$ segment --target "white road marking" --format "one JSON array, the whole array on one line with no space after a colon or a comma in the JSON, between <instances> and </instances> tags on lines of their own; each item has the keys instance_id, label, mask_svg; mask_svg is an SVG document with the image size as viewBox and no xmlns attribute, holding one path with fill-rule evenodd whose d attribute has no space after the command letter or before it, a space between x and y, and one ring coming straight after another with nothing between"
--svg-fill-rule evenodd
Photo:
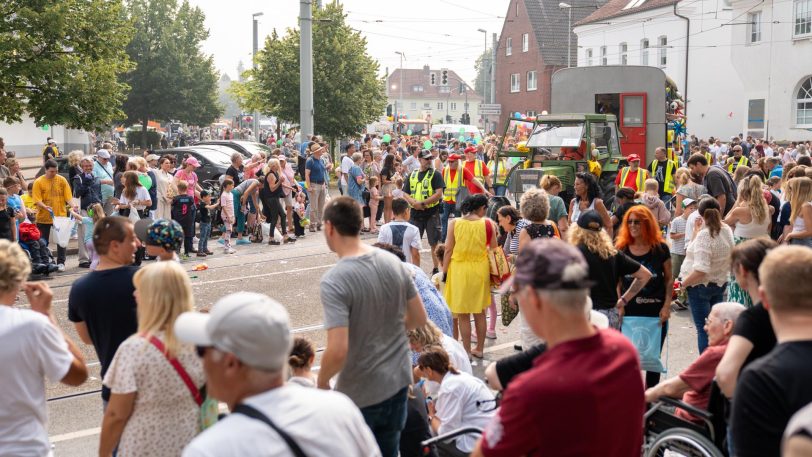
<instances>
[{"instance_id":1,"label":"white road marking","mask_svg":"<svg viewBox=\"0 0 812 457\"><path fill-rule=\"evenodd\" d=\"M196 282L192 283L193 287L210 284L215 284L227 282L240 281L250 279L287 274L322 269L331 267L337 264L329 264L325 265L302 268L290 270L273 272L253 275L244 276L233 278L220 279L208 281Z\"/></svg>"},{"instance_id":2,"label":"white road marking","mask_svg":"<svg viewBox=\"0 0 812 457\"><path fill-rule=\"evenodd\" d=\"M87 437L96 435L100 434L100 426L95 428L87 429L74 432L67 433L53 436L48 439L52 444L60 442L72 440Z\"/></svg>"}]
</instances>

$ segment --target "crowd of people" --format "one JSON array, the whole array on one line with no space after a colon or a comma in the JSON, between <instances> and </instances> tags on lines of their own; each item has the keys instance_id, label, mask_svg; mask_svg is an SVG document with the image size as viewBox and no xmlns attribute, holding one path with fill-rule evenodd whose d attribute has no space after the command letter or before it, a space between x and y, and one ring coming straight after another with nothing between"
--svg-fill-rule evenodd
<instances>
[{"instance_id":1,"label":"crowd of people","mask_svg":"<svg viewBox=\"0 0 812 457\"><path fill-rule=\"evenodd\" d=\"M70 179L60 177L52 160L45 161L45 174L31 184L32 215L45 238L55 218L70 213L80 220L89 272L71 285L67 315L81 341L95 347L103 380L99 455L383 455L423 455L422 440L465 427L478 427L483 433L465 433L439 449L441 455L507 456L528 455L641 455L646 405L665 397L679 398L690 408L673 411L678 418L700 424L694 410L713 410L716 389L727 432L722 451L737 456L808 455L812 422L812 284L812 191L806 144L781 153L781 176L743 167L779 150L764 142L737 141L728 146L733 161L700 139L683 165L659 148L647 168L634 156L619 174L615 202L604 202L598 187L599 167L577 174L570 206L558 195L563 183L551 175L516 201L487 214L506 184L493 169L496 139L475 143L426 144L424 138L402 138L389 143L373 137L347 143L336 167L318 136L300 144L295 170L283 152L247 162L235 155L216 199L197 179L193 157L176 168L171 157L118 158L102 147L93 157L76 154ZM0 362L12 368L1 372L0 455L49 455L45 408L45 380L78 386L88 377L87 365L73 340L60 329L51 310L52 292L45 283L27 281L33 264L19 242L0 239ZM197 312L189 276L179 263L181 250L203 256L212 226L221 225L224 252L230 253L232 235L248 244L256 223L270 224L271 244L294 241L286 207L320 233L339 259L318 284L327 340L316 371L313 341L293 336L286 308L266 295L244 291L222 297L209 309ZM696 334L696 359L675 377L662 380L661 354L669 334L686 331L669 327L672 313L689 307ZM474 376L472 367L484 356L486 339L495 338L499 307L503 325L518 317L520 352L486 366L485 381ZM424 233L431 250L431 270L420 268ZM510 279L493 274L502 260L511 267ZM329 195L332 175L344 196ZM22 291L31 309L14 306ZM224 402L231 414L220 418L217 402ZM630 337L641 331L650 332L646 341ZM378 234L374 246L361 236ZM64 264L64 252L57 251L57 265Z\"/></svg>"}]
</instances>

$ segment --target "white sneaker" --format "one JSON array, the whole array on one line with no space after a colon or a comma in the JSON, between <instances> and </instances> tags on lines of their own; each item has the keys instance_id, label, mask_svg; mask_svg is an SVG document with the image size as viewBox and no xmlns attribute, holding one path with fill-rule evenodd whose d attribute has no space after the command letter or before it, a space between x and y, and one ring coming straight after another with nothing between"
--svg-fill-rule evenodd
<instances>
[{"instance_id":1,"label":"white sneaker","mask_svg":"<svg viewBox=\"0 0 812 457\"><path fill-rule=\"evenodd\" d=\"M233 254L237 252L232 248L225 248L225 253L228 254Z\"/></svg>"},{"instance_id":2,"label":"white sneaker","mask_svg":"<svg viewBox=\"0 0 812 457\"><path fill-rule=\"evenodd\" d=\"M59 272L64 272L65 270L66 269L64 264L58 264L57 267Z\"/></svg>"}]
</instances>

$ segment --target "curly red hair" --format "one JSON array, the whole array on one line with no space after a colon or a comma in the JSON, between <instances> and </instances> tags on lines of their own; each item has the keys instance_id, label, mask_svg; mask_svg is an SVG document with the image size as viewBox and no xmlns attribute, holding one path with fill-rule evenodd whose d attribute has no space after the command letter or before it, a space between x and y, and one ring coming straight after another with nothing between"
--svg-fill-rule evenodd
<instances>
[{"instance_id":1,"label":"curly red hair","mask_svg":"<svg viewBox=\"0 0 812 457\"><path fill-rule=\"evenodd\" d=\"M616 239L615 244L618 250L623 250L635 242L635 240L630 233L628 225L629 218L633 215L641 222L641 236L643 243L649 246L653 249L659 247L664 241L657 220L651 211L645 205L635 205L628 209L625 214Z\"/></svg>"}]
</instances>

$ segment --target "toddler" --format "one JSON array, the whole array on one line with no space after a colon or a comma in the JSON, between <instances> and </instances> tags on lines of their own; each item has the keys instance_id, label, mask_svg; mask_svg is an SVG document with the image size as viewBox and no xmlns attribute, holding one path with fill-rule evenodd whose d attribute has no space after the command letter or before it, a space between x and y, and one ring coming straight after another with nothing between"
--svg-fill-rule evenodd
<instances>
[{"instance_id":1,"label":"toddler","mask_svg":"<svg viewBox=\"0 0 812 457\"><path fill-rule=\"evenodd\" d=\"M179 223L173 220L160 219L155 221L148 227L145 241L147 254L154 257L157 257L158 261L179 261L178 253L185 240L184 230Z\"/></svg>"},{"instance_id":2,"label":"toddler","mask_svg":"<svg viewBox=\"0 0 812 457\"><path fill-rule=\"evenodd\" d=\"M224 252L227 254L233 254L236 252L231 246L231 235L232 227L236 222L236 217L234 207L234 203L232 191L234 187L234 182L230 178L223 181L221 189L220 203L221 211L221 215L224 225L223 235L224 245Z\"/></svg>"},{"instance_id":3,"label":"toddler","mask_svg":"<svg viewBox=\"0 0 812 457\"><path fill-rule=\"evenodd\" d=\"M403 198L403 193L402 189L403 185L403 178L399 176L395 179L395 189L393 189L392 194L393 199L396 198Z\"/></svg>"},{"instance_id":4,"label":"toddler","mask_svg":"<svg viewBox=\"0 0 812 457\"><path fill-rule=\"evenodd\" d=\"M660 199L658 191L659 187L659 183L656 179L650 178L645 181L644 192L641 196L641 202L652 212L661 228L667 226L670 220L670 213L661 199Z\"/></svg>"},{"instance_id":5,"label":"toddler","mask_svg":"<svg viewBox=\"0 0 812 457\"><path fill-rule=\"evenodd\" d=\"M294 233L296 237L305 237L305 229L309 222L307 215L308 208L307 203L307 197L304 191L297 192L293 207L293 215Z\"/></svg>"},{"instance_id":6,"label":"toddler","mask_svg":"<svg viewBox=\"0 0 812 457\"><path fill-rule=\"evenodd\" d=\"M102 205L98 203L94 203L88 208L87 212L88 216L82 216L71 209L71 213L84 227L84 238L83 240L90 264L90 270L96 270L100 259L93 243L93 235L95 224L106 216Z\"/></svg>"},{"instance_id":7,"label":"toddler","mask_svg":"<svg viewBox=\"0 0 812 457\"><path fill-rule=\"evenodd\" d=\"M198 205L198 211L200 215L200 228L197 257L204 257L208 255L213 255L213 252L208 249L208 240L211 234L212 222L210 211L217 208L217 204L212 204L212 197L209 191L204 189L200 193L200 201Z\"/></svg>"}]
</instances>

